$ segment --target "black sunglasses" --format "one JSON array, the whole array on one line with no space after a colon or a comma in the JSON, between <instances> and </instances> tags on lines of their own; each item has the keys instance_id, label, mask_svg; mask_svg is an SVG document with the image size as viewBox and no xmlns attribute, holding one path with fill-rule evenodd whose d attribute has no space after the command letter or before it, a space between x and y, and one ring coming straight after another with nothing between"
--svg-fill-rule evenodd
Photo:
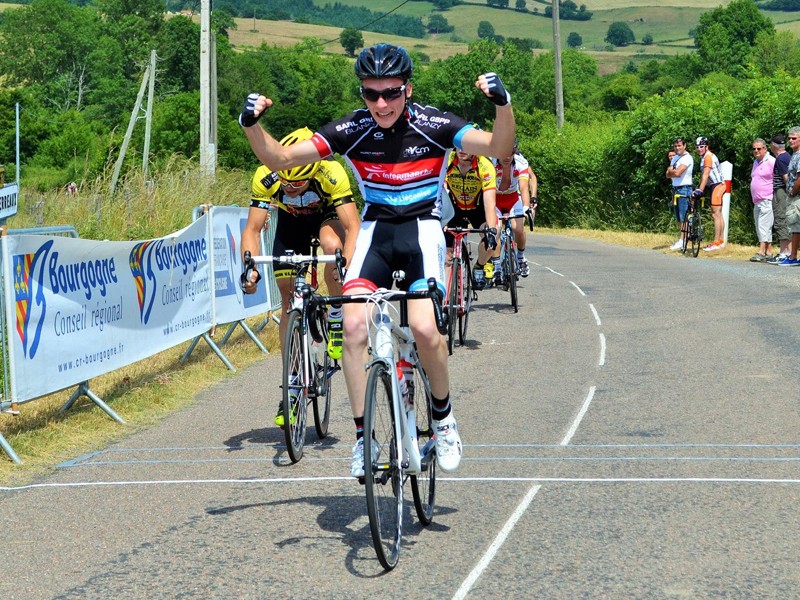
<instances>
[{"instance_id":1,"label":"black sunglasses","mask_svg":"<svg viewBox=\"0 0 800 600\"><path fill-rule=\"evenodd\" d=\"M398 98L402 96L406 88L405 84L399 87L387 88L383 90L377 90L370 88L360 87L360 95L366 100L372 102L377 102L379 98L383 98L387 102Z\"/></svg>"}]
</instances>

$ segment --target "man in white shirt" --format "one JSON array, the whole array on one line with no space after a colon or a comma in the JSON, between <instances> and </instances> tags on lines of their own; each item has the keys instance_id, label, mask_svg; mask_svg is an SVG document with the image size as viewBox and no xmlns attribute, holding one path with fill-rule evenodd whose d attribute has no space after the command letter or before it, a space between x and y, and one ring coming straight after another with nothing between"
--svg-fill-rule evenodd
<instances>
[{"instance_id":1,"label":"man in white shirt","mask_svg":"<svg viewBox=\"0 0 800 600\"><path fill-rule=\"evenodd\" d=\"M694 160L691 154L687 152L686 143L683 137L676 137L672 145L676 153L666 171L666 176L671 178L672 183L675 215L680 229L687 213L689 200L692 193L692 180ZM673 250L681 250L687 232L681 231L680 238L669 248Z\"/></svg>"}]
</instances>

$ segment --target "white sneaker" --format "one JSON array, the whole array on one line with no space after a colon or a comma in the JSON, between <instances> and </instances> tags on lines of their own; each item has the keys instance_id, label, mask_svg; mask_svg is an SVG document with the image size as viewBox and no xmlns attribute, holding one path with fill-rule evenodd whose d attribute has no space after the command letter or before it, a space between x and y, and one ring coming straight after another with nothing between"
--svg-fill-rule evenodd
<instances>
[{"instance_id":1,"label":"white sneaker","mask_svg":"<svg viewBox=\"0 0 800 600\"><path fill-rule=\"evenodd\" d=\"M682 240L678 239L677 241L673 243L670 247L670 250L682 250L683 244Z\"/></svg>"},{"instance_id":2,"label":"white sneaker","mask_svg":"<svg viewBox=\"0 0 800 600\"><path fill-rule=\"evenodd\" d=\"M440 421L434 420L432 423L435 436L437 456L437 461L442 471L448 473L456 471L460 463L462 452L462 444L457 429L456 421L452 413Z\"/></svg>"},{"instance_id":3,"label":"white sneaker","mask_svg":"<svg viewBox=\"0 0 800 600\"><path fill-rule=\"evenodd\" d=\"M351 463L351 475L357 478L361 478L365 476L364 467L364 451L363 438L360 438L353 447ZM376 440L372 437L372 446L373 460L377 460L380 454L380 448Z\"/></svg>"}]
</instances>

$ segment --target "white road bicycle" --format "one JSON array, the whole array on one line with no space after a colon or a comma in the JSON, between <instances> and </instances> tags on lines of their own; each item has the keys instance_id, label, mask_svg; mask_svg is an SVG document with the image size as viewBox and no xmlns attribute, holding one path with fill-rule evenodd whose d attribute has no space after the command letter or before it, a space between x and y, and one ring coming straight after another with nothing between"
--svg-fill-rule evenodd
<instances>
[{"instance_id":1,"label":"white road bicycle","mask_svg":"<svg viewBox=\"0 0 800 600\"><path fill-rule=\"evenodd\" d=\"M409 479L417 516L423 525L431 524L435 504L436 448L432 425L432 398L429 380L419 361L413 335L408 322L408 301L427 299L432 300L438 331L445 335L448 323L442 309L442 294L432 277L427 290L410 292L380 289L370 294L336 297L337 302L366 302L373 310L366 310L370 357L365 398L364 439L365 488L371 535L378 559L385 569L392 570L398 564L402 533L404 483ZM400 281L404 275L401 271L394 274L395 280Z\"/></svg>"}]
</instances>

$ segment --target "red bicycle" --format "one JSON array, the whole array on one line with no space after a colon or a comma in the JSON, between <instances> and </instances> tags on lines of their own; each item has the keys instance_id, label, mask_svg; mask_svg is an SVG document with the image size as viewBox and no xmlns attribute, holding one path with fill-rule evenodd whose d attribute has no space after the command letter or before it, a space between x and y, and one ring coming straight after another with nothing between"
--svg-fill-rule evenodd
<instances>
[{"instance_id":1,"label":"red bicycle","mask_svg":"<svg viewBox=\"0 0 800 600\"><path fill-rule=\"evenodd\" d=\"M486 234L493 231L487 227L481 228L447 227L446 232L454 236L453 251L447 285L447 290L444 306L448 318L447 333L447 340L448 352L452 355L456 333L456 321L458 325L458 339L461 346L465 343L472 304L477 299L471 267L471 259L467 237L471 233L478 233L484 236L483 244L486 244Z\"/></svg>"}]
</instances>

